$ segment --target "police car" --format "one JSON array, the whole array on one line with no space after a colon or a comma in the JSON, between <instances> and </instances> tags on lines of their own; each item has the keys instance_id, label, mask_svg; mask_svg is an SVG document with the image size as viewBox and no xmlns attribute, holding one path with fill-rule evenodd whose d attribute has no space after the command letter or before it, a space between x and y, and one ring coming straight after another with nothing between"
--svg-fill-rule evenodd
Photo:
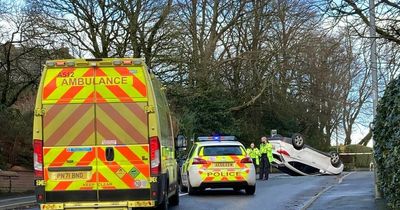
<instances>
[{"instance_id":1,"label":"police car","mask_svg":"<svg viewBox=\"0 0 400 210\"><path fill-rule=\"evenodd\" d=\"M244 146L233 136L211 136L207 137L199 137L194 143L189 152L188 156L181 169L182 182L181 191L193 194L208 188L232 188L237 191L244 189L247 195L252 195L255 193L256 185L256 172L251 158L247 156Z\"/></svg>"}]
</instances>

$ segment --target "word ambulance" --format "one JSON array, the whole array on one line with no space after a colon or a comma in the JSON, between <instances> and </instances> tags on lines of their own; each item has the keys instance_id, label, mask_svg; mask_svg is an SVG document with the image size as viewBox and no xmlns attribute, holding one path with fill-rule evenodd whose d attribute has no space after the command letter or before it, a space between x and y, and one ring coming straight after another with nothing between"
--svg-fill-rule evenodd
<instances>
[{"instance_id":1,"label":"word ambulance","mask_svg":"<svg viewBox=\"0 0 400 210\"><path fill-rule=\"evenodd\" d=\"M95 85L123 85L128 84L128 77L102 77L94 78L88 77L90 78L62 78L61 81L57 81L62 85L60 86L76 86Z\"/></svg>"}]
</instances>

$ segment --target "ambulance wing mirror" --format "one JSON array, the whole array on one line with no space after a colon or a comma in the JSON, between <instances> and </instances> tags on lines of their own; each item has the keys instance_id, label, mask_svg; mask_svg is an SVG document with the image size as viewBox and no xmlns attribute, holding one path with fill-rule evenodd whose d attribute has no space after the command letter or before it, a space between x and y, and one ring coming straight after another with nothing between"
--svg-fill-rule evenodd
<instances>
[{"instance_id":1,"label":"ambulance wing mirror","mask_svg":"<svg viewBox=\"0 0 400 210\"><path fill-rule=\"evenodd\" d=\"M187 141L185 136L183 135L178 135L176 139L176 147L180 150L186 150L187 145Z\"/></svg>"}]
</instances>

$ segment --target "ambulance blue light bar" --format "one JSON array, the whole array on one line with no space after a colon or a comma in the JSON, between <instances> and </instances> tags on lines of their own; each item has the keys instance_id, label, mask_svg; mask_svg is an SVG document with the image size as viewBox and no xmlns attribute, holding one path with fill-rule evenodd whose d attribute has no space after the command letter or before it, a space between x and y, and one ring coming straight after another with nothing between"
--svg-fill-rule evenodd
<instances>
[{"instance_id":1,"label":"ambulance blue light bar","mask_svg":"<svg viewBox=\"0 0 400 210\"><path fill-rule=\"evenodd\" d=\"M197 138L199 139L197 140L202 141L237 141L237 138L234 136L202 136Z\"/></svg>"}]
</instances>

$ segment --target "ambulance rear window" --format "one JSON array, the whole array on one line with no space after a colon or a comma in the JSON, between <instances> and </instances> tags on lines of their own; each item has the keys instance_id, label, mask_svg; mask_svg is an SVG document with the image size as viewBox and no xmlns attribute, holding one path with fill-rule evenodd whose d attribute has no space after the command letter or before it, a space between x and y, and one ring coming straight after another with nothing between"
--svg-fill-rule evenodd
<instances>
[{"instance_id":1,"label":"ambulance rear window","mask_svg":"<svg viewBox=\"0 0 400 210\"><path fill-rule=\"evenodd\" d=\"M203 150L203 155L206 156L217 156L234 155L243 155L242 148L241 150L240 146L205 146Z\"/></svg>"}]
</instances>

